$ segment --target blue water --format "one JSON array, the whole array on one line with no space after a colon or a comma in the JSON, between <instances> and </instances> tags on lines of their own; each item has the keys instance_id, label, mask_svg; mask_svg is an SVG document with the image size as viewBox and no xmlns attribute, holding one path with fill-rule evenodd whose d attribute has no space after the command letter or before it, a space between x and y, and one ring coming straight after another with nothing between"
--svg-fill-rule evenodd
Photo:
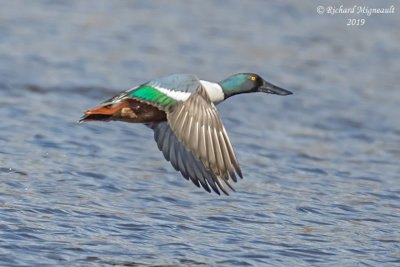
<instances>
[{"instance_id":1,"label":"blue water","mask_svg":"<svg viewBox=\"0 0 400 267\"><path fill-rule=\"evenodd\" d=\"M361 5L372 7L396 7L396 14L351 15L367 20L364 26L346 26L347 15L317 15L317 4L292 1L269 2L265 1L81 1L0 1L0 265L11 266L59 265L74 266L122 265L133 266L171 265L176 266L394 266L400 264L400 45L400 7L397 3L366 1ZM254 71L271 82L294 92L292 96L281 97L263 94L251 94L233 97L217 107L233 144L245 178L234 185L237 191L228 197L210 194L188 182L165 161L153 140L152 132L145 126L118 122L76 124L85 110L121 91L151 79L173 73L195 73L202 79L218 81L234 73ZM328 4L353 6L361 1L347 1Z\"/></svg>"}]
</instances>

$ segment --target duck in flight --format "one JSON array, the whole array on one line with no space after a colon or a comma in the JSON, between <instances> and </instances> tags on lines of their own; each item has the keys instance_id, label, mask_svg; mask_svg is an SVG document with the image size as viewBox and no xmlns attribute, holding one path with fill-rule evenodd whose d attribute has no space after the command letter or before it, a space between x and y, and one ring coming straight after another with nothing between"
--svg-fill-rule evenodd
<instances>
[{"instance_id":1,"label":"duck in flight","mask_svg":"<svg viewBox=\"0 0 400 267\"><path fill-rule=\"evenodd\" d=\"M229 138L217 111L215 105L234 95L245 93L258 92L281 95L289 95L293 93L278 87L266 81L256 74L252 73L239 73L217 83L200 80L194 75L188 74L174 74L150 81L121 93L104 102L97 107L87 111L80 121L108 121L112 120L136 123L143 123L154 131L154 138L167 161L188 180L192 181L198 187L202 186L208 192L214 191L220 195L219 189L227 195L228 193L224 184L235 191L229 180L237 181L237 176L242 177L242 173Z\"/></svg>"}]
</instances>

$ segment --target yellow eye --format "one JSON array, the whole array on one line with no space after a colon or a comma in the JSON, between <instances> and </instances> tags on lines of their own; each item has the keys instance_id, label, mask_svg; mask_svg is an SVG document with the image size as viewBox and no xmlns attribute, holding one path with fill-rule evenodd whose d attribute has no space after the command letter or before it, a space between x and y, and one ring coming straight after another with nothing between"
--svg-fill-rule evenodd
<instances>
[{"instance_id":1,"label":"yellow eye","mask_svg":"<svg viewBox=\"0 0 400 267\"><path fill-rule=\"evenodd\" d=\"M252 81L255 81L256 79L255 75L254 77L253 75L251 78Z\"/></svg>"}]
</instances>

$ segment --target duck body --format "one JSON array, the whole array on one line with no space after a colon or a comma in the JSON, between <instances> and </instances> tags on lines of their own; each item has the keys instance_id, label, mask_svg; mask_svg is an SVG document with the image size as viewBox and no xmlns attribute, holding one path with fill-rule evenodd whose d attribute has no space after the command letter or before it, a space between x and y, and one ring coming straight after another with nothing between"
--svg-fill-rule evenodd
<instances>
[{"instance_id":1,"label":"duck body","mask_svg":"<svg viewBox=\"0 0 400 267\"><path fill-rule=\"evenodd\" d=\"M208 192L214 191L219 194L219 189L228 194L223 182L233 190L228 178L236 182L238 176L242 178L242 174L231 143L216 109L215 105L233 95L250 92L264 92L282 95L292 94L291 92L275 86L263 80L260 76L250 73L243 73L234 75L218 83L199 80L195 75L187 74L176 74L163 77L122 92L101 104L97 107L87 111L80 121L108 121L112 120L136 123L143 123L154 131L154 137L160 150L177 171L180 171L185 178L190 180L199 187L200 185Z\"/></svg>"},{"instance_id":2,"label":"duck body","mask_svg":"<svg viewBox=\"0 0 400 267\"><path fill-rule=\"evenodd\" d=\"M191 94L195 92L201 86L206 90L212 102L216 104L224 100L224 95L221 87L219 84L206 81L198 80L196 76L188 74L175 74L152 81L146 83L123 92L106 101L96 108L85 112L87 116L81 119L85 121L94 120L113 120L137 123L146 123L164 121L166 120L166 112L173 109L179 102L187 100Z\"/></svg>"}]
</instances>

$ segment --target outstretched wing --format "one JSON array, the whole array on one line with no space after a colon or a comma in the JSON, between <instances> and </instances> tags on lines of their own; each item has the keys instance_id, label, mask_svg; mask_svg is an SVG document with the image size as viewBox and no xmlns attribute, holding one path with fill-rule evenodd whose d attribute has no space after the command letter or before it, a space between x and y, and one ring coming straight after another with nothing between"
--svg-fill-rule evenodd
<instances>
[{"instance_id":1,"label":"outstretched wing","mask_svg":"<svg viewBox=\"0 0 400 267\"><path fill-rule=\"evenodd\" d=\"M230 176L233 181L237 182L235 171L242 178L242 174L238 162L228 136L220 118L214 105L211 101L205 89L200 85L195 93L192 94L186 101L178 103L173 110L167 113L167 120L174 135L185 148L189 152L193 155L195 160L200 161L204 166L204 168L214 174L218 181L222 178L228 186L232 188L228 181ZM226 191L219 185L222 183L217 183L226 194Z\"/></svg>"},{"instance_id":2,"label":"outstretched wing","mask_svg":"<svg viewBox=\"0 0 400 267\"><path fill-rule=\"evenodd\" d=\"M238 175L242 177L241 171L232 146L215 106L210 99L205 89L201 86L190 96L187 101L181 102L175 107L173 111L167 113L167 118L171 128L176 135L179 141L182 142L187 149L192 152L196 159L199 159L207 169L211 170L214 174L228 180L228 173L235 182L236 178L233 167Z\"/></svg>"}]
</instances>

